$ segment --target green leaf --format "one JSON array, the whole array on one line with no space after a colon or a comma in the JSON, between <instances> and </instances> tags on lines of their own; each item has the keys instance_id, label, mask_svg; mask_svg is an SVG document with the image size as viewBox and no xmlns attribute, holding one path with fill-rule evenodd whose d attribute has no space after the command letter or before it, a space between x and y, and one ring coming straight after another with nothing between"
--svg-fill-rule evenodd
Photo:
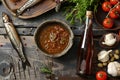
<instances>
[{"instance_id":1,"label":"green leaf","mask_svg":"<svg viewBox=\"0 0 120 80\"><path fill-rule=\"evenodd\" d=\"M67 7L65 11L66 11L66 19L71 21L69 22L71 23L75 22L73 21L77 19L81 21L80 22L84 21L86 16L86 12L88 9L93 11L93 12L97 11L97 8L100 3L101 0L68 0L68 2L70 2L71 4L71 2L75 4L75 6L69 6L71 7L67 6Z\"/></svg>"},{"instance_id":2,"label":"green leaf","mask_svg":"<svg viewBox=\"0 0 120 80\"><path fill-rule=\"evenodd\" d=\"M41 67L40 71L43 73L52 74L52 70L51 70L47 67Z\"/></svg>"}]
</instances>

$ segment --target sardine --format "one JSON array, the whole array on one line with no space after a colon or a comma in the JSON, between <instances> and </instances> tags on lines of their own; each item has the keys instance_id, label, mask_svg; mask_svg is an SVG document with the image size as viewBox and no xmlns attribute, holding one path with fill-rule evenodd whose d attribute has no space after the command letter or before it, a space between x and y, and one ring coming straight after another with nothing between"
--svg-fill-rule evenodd
<instances>
[{"instance_id":1,"label":"sardine","mask_svg":"<svg viewBox=\"0 0 120 80\"><path fill-rule=\"evenodd\" d=\"M23 64L23 68L25 69L27 64L28 65L30 66L30 65L26 57L25 56L23 49L23 46L21 42L20 37L19 37L17 32L13 24L9 18L9 16L5 13L3 11L2 15L3 21L5 28L7 34L9 38L11 43L12 43L13 48L15 49L19 56Z\"/></svg>"},{"instance_id":2,"label":"sardine","mask_svg":"<svg viewBox=\"0 0 120 80\"><path fill-rule=\"evenodd\" d=\"M18 9L17 10L17 15L18 15L22 14L24 10L28 9L28 8L33 6L39 2L43 0L28 0L25 4Z\"/></svg>"},{"instance_id":3,"label":"sardine","mask_svg":"<svg viewBox=\"0 0 120 80\"><path fill-rule=\"evenodd\" d=\"M63 0L55 0L56 4L57 2L55 9L56 13L57 11L58 13L61 6L61 2L62 4Z\"/></svg>"}]
</instances>

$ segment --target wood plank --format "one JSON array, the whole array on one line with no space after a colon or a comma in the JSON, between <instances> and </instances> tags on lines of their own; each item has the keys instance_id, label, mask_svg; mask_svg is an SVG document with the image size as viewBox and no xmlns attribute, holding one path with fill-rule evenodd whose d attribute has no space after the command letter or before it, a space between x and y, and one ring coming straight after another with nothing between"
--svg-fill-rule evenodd
<instances>
[{"instance_id":1,"label":"wood plank","mask_svg":"<svg viewBox=\"0 0 120 80\"><path fill-rule=\"evenodd\" d=\"M25 10L22 15L19 15L18 17L23 19L27 19L35 17L40 15L54 8L55 8L56 4L56 2L52 0L43 0L43 1L39 3L34 6L30 7L29 10ZM26 1L27 0L21 0L20 2L16 3L16 4L10 1L6 0L2 0L2 1L4 5L9 11L9 13L10 11L12 15L13 13L14 17L16 15L15 10L21 7L22 4L23 6Z\"/></svg>"}]
</instances>

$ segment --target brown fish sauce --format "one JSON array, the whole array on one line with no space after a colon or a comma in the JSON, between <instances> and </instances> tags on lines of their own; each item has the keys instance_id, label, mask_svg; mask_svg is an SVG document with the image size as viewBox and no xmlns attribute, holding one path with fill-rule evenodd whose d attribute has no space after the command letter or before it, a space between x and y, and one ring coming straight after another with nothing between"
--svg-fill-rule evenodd
<instances>
[{"instance_id":1,"label":"brown fish sauce","mask_svg":"<svg viewBox=\"0 0 120 80\"><path fill-rule=\"evenodd\" d=\"M70 34L67 29L63 28L62 25L55 24L51 24L51 25L44 26L47 28L45 28L41 31L39 39L41 41L39 43L43 49L43 50L49 54L56 54L62 52L67 46L69 42L69 36Z\"/></svg>"}]
</instances>

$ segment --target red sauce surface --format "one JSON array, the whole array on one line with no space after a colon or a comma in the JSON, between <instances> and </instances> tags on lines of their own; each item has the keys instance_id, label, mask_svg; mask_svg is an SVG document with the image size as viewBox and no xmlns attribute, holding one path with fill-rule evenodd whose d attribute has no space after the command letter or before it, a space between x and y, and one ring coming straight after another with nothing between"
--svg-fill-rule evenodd
<instances>
[{"instance_id":1,"label":"red sauce surface","mask_svg":"<svg viewBox=\"0 0 120 80\"><path fill-rule=\"evenodd\" d=\"M46 27L45 25L46 28L43 29L40 34L40 44L44 51L48 53L49 54L56 54L61 52L67 47L69 40L69 34L70 34L67 29L63 28L61 25L55 24L53 24Z\"/></svg>"}]
</instances>

